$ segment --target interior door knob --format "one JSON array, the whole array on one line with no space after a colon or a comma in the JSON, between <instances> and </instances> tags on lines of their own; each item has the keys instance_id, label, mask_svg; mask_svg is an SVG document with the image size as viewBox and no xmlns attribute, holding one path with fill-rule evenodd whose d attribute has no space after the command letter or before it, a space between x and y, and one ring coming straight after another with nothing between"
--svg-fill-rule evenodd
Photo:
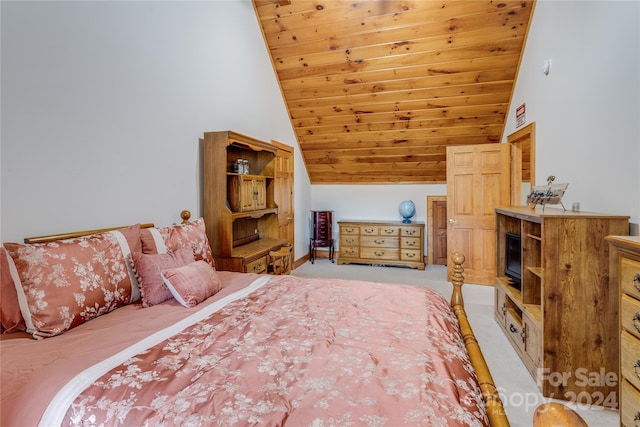
<instances>
[{"instance_id":1,"label":"interior door knob","mask_svg":"<svg viewBox=\"0 0 640 427\"><path fill-rule=\"evenodd\" d=\"M449 218L448 220L449 224L453 225L458 224L458 221L453 219L454 218Z\"/></svg>"}]
</instances>

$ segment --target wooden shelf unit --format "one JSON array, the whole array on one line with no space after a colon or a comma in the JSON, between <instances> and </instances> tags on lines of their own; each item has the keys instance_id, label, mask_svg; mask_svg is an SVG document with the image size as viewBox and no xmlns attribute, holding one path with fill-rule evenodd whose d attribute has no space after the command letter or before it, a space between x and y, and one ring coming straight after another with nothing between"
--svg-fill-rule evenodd
<instances>
[{"instance_id":1,"label":"wooden shelf unit","mask_svg":"<svg viewBox=\"0 0 640 427\"><path fill-rule=\"evenodd\" d=\"M497 247L495 293L495 318L508 337L545 397L617 408L618 385L599 377L602 372L618 374L618 308L616 284L609 282L609 249L604 237L611 234L628 234L630 217L558 210L552 208L496 207ZM519 290L513 280L505 276L505 249L507 232L521 235L521 258L522 278Z\"/></svg>"},{"instance_id":2,"label":"wooden shelf unit","mask_svg":"<svg viewBox=\"0 0 640 427\"><path fill-rule=\"evenodd\" d=\"M204 219L217 270L224 270L261 273L266 272L268 252L289 244L288 240L279 238L278 209L274 199L276 192L275 168L277 147L266 142L231 131L205 132L202 142L203 164L203 185ZM237 159L248 160L249 174L240 174L233 170Z\"/></svg>"}]
</instances>

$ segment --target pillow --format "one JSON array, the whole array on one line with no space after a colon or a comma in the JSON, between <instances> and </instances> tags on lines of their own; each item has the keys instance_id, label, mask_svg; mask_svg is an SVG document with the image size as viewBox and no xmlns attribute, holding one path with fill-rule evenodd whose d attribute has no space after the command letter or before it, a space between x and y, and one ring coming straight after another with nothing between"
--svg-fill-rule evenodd
<instances>
[{"instance_id":1,"label":"pillow","mask_svg":"<svg viewBox=\"0 0 640 427\"><path fill-rule=\"evenodd\" d=\"M140 234L141 228L140 224L136 224L117 230L123 234L129 246L129 250L132 252L142 252L142 247L141 238Z\"/></svg>"},{"instance_id":2,"label":"pillow","mask_svg":"<svg viewBox=\"0 0 640 427\"><path fill-rule=\"evenodd\" d=\"M174 251L170 251L164 254L155 254L131 253L135 273L138 279L143 307L149 307L173 298L173 295L163 282L161 275L161 270L174 268L189 264L195 261L193 252L190 246L186 246Z\"/></svg>"},{"instance_id":3,"label":"pillow","mask_svg":"<svg viewBox=\"0 0 640 427\"><path fill-rule=\"evenodd\" d=\"M172 269L166 269L162 271L162 277L164 282L178 302L185 307L193 307L216 293L221 289L221 282L213 267L204 261L200 260L184 266Z\"/></svg>"},{"instance_id":4,"label":"pillow","mask_svg":"<svg viewBox=\"0 0 640 427\"><path fill-rule=\"evenodd\" d=\"M139 285L135 275L129 254L135 252L139 253L142 252L142 248L140 232L141 230L140 224L136 224L117 230L123 234L129 246L129 251L125 253L125 257L128 269L132 282L132 292L131 303L140 299Z\"/></svg>"},{"instance_id":5,"label":"pillow","mask_svg":"<svg viewBox=\"0 0 640 427\"><path fill-rule=\"evenodd\" d=\"M129 254L130 249L124 234L118 230L93 235L50 242L29 244L5 243L4 246L12 261L9 265L21 312L28 332L36 338L54 336L131 302L133 294L134 279L125 258Z\"/></svg>"},{"instance_id":6,"label":"pillow","mask_svg":"<svg viewBox=\"0 0 640 427\"><path fill-rule=\"evenodd\" d=\"M15 286L13 279L10 273L8 255L4 247L0 247L0 321L4 334L23 331L27 329L21 313Z\"/></svg>"},{"instance_id":7,"label":"pillow","mask_svg":"<svg viewBox=\"0 0 640 427\"><path fill-rule=\"evenodd\" d=\"M206 234L205 225L203 218L199 218L186 224L181 224L164 227L151 228L141 230L142 252L148 254L162 254L170 250L174 251L185 246L190 246L194 254L195 260L203 260L215 267L210 245Z\"/></svg>"}]
</instances>

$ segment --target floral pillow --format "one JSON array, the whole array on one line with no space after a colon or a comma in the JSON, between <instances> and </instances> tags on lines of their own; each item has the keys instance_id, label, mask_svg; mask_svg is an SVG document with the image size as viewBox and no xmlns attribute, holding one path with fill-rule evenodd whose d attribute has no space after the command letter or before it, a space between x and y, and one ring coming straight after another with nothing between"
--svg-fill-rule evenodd
<instances>
[{"instance_id":1,"label":"floral pillow","mask_svg":"<svg viewBox=\"0 0 640 427\"><path fill-rule=\"evenodd\" d=\"M196 261L187 265L173 269L166 269L162 271L162 277L164 282L178 302L185 307L193 307L216 293L221 289L221 282L214 268L203 260Z\"/></svg>"},{"instance_id":2,"label":"floral pillow","mask_svg":"<svg viewBox=\"0 0 640 427\"><path fill-rule=\"evenodd\" d=\"M112 311L131 302L134 296L135 280L125 258L131 253L126 235L118 230L83 237L33 244L4 243L4 247L11 258L9 269L14 282L18 300L27 331L35 337L48 337L60 334L89 320Z\"/></svg>"},{"instance_id":3,"label":"floral pillow","mask_svg":"<svg viewBox=\"0 0 640 427\"><path fill-rule=\"evenodd\" d=\"M9 262L6 251L3 247L0 247L0 322L2 326L3 333L12 333L26 330L26 326L22 317L14 282L10 272Z\"/></svg>"},{"instance_id":4,"label":"floral pillow","mask_svg":"<svg viewBox=\"0 0 640 427\"><path fill-rule=\"evenodd\" d=\"M186 246L190 246L194 254L195 260L204 260L213 267L215 266L211 249L206 233L205 224L203 218L199 218L186 224L179 224L170 226L145 229L141 230L142 252L148 254L166 253L169 250L174 251Z\"/></svg>"},{"instance_id":5,"label":"floral pillow","mask_svg":"<svg viewBox=\"0 0 640 427\"><path fill-rule=\"evenodd\" d=\"M139 284L142 302L143 307L149 307L173 298L172 294L163 281L161 274L162 270L178 267L189 264L195 261L192 249L187 245L175 251L169 251L164 254L154 254L132 253L132 259L135 272Z\"/></svg>"}]
</instances>

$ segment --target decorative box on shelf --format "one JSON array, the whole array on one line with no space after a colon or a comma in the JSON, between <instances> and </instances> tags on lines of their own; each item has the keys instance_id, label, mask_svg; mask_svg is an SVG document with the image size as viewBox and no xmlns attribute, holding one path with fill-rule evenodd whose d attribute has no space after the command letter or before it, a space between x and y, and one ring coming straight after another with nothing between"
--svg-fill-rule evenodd
<instances>
[{"instance_id":1,"label":"decorative box on shelf","mask_svg":"<svg viewBox=\"0 0 640 427\"><path fill-rule=\"evenodd\" d=\"M537 205L542 205L544 210L544 205L562 205L563 209L566 210L562 202L562 198L564 195L569 184L568 183L554 184L555 176L549 176L547 180L547 185L535 186L527 197L527 204L533 207Z\"/></svg>"}]
</instances>

